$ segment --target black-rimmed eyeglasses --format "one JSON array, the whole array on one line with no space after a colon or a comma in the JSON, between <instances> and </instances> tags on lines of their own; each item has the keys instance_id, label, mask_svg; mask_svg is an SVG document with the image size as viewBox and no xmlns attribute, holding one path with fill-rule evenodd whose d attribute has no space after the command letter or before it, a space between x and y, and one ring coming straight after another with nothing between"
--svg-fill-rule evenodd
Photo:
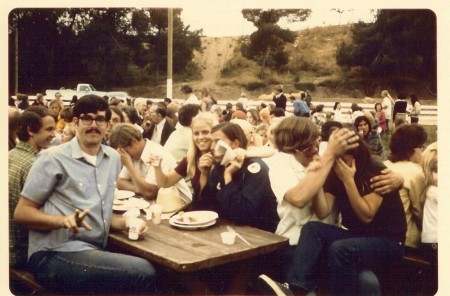
<instances>
[{"instance_id":1,"label":"black-rimmed eyeglasses","mask_svg":"<svg viewBox=\"0 0 450 296\"><path fill-rule=\"evenodd\" d=\"M90 115L84 115L80 117L81 121L84 125L91 125L94 120L98 126L102 126L106 124L107 121L105 116L98 116L94 117Z\"/></svg>"}]
</instances>

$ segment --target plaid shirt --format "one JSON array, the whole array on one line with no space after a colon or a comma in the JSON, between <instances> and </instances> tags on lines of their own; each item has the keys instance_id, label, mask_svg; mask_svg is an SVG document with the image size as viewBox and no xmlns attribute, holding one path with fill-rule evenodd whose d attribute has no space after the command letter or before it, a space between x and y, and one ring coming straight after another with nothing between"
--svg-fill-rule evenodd
<instances>
[{"instance_id":1,"label":"plaid shirt","mask_svg":"<svg viewBox=\"0 0 450 296\"><path fill-rule=\"evenodd\" d=\"M22 226L15 224L13 219L14 211L20 198L22 189L29 171L35 159L38 152L34 147L27 143L23 142L18 142L15 148L9 151L8 160L9 158L9 246L10 254L9 252L10 266L13 267L25 267L27 264L28 238L28 229Z\"/></svg>"}]
</instances>

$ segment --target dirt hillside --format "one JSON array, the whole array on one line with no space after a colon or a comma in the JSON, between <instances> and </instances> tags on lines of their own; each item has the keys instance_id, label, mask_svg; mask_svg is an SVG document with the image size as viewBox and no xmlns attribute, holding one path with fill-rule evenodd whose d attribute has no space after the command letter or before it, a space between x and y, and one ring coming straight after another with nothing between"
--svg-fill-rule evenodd
<instances>
[{"instance_id":1,"label":"dirt hillside","mask_svg":"<svg viewBox=\"0 0 450 296\"><path fill-rule=\"evenodd\" d=\"M202 37L202 52L196 52L195 55L194 60L202 69L203 83L208 84L214 84L216 79L219 78L221 69L223 68L227 61L231 59L234 51L237 45L237 41L238 41L236 37L226 37L220 38Z\"/></svg>"}]
</instances>

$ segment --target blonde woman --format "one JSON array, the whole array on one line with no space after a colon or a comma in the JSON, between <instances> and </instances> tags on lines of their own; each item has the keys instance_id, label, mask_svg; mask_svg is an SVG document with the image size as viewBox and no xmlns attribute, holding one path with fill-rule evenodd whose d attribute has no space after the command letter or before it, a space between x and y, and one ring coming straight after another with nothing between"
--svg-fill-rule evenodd
<instances>
[{"instance_id":1,"label":"blonde woman","mask_svg":"<svg viewBox=\"0 0 450 296\"><path fill-rule=\"evenodd\" d=\"M159 188L164 188L170 187L188 175L191 179L192 188L195 189L200 179L200 171L197 167L201 157L209 152L212 143L211 136L211 131L213 127L217 122L213 114L209 112L202 112L193 118L191 126L192 132L192 140L188 149L187 156L183 158L175 169L166 174L161 169L160 165L161 159L157 156L151 156L149 160L151 165L155 166L156 181Z\"/></svg>"}]
</instances>

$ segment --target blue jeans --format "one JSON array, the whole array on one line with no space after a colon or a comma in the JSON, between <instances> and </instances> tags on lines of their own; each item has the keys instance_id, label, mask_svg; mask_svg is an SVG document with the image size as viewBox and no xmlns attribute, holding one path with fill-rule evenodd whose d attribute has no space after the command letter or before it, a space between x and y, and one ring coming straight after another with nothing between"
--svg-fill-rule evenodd
<instances>
[{"instance_id":1,"label":"blue jeans","mask_svg":"<svg viewBox=\"0 0 450 296\"><path fill-rule=\"evenodd\" d=\"M30 269L37 281L50 291L67 294L86 294L151 293L155 292L155 288L156 272L151 263L144 259L127 255L99 250L87 250L89 251L71 252L64 252L42 251L36 253L32 255L29 261Z\"/></svg>"},{"instance_id":2,"label":"blue jeans","mask_svg":"<svg viewBox=\"0 0 450 296\"><path fill-rule=\"evenodd\" d=\"M319 222L308 222L302 229L300 238L294 255L293 264L289 271L287 280L290 286L297 287L306 291L312 291L317 289L316 280L321 274L317 271L320 260L324 260L328 269L328 273L329 291L330 295L356 295L361 293L359 281L360 272L363 270L376 270L387 266L401 259L404 253L404 248L403 244L387 238L379 237L359 237L344 229L331 225Z\"/></svg>"}]
</instances>

